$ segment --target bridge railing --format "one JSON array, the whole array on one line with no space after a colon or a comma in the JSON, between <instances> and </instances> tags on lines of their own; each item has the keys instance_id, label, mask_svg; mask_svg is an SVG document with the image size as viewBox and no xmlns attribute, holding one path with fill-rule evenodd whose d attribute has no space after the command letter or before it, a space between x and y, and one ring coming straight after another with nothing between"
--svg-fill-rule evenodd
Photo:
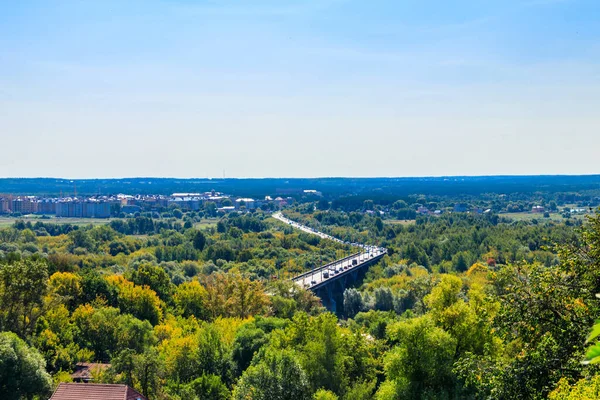
<instances>
[{"instance_id":1,"label":"bridge railing","mask_svg":"<svg viewBox=\"0 0 600 400\"><path fill-rule=\"evenodd\" d=\"M319 267L313 270L305 272L294 277L292 280L295 281L318 272L322 270L323 269L328 268L337 264L354 258L360 255L361 253L359 252L343 258L341 259L336 260L332 262Z\"/></svg>"},{"instance_id":2,"label":"bridge railing","mask_svg":"<svg viewBox=\"0 0 600 400\"><path fill-rule=\"evenodd\" d=\"M347 270L341 271L339 275L333 275L335 276L330 275L329 277L322 280L318 283L313 285L310 285L310 289L313 290L322 286L328 284L328 282L333 281L341 277L345 276L353 270L356 269L361 268L363 265L368 264L374 261L377 261L387 254L385 251L376 255L372 258L370 258L363 260L356 265L350 266ZM297 281L293 281L297 283Z\"/></svg>"},{"instance_id":3,"label":"bridge railing","mask_svg":"<svg viewBox=\"0 0 600 400\"><path fill-rule=\"evenodd\" d=\"M345 261L353 259L360 256L362 254L371 254L371 250L367 252L361 252L355 253L346 257L334 261L324 265L317 268L300 274L292 278L292 281L296 281L301 280L308 276L322 271ZM314 234L321 235L325 235L329 239L339 241L339 239L325 233L319 232L304 225L298 223L286 217L280 212L273 214L279 217L275 217L287 223L294 223L302 227L309 229ZM379 257L387 253L387 249L383 248L378 248L381 252L375 257ZM360 262L356 266L360 265L369 259ZM355 266L350 266L350 269L354 268Z\"/></svg>"},{"instance_id":4,"label":"bridge railing","mask_svg":"<svg viewBox=\"0 0 600 400\"><path fill-rule=\"evenodd\" d=\"M334 266L345 261L350 260L359 256L362 254L370 254L367 252L363 253L359 252L340 259L329 263L322 266L313 270L307 271L293 277L291 281L297 281L307 277L307 276L320 273L323 270ZM368 258L360 262L356 265L351 265L350 268L356 267L372 259ZM380 254L378 256L386 254L386 250Z\"/></svg>"}]
</instances>

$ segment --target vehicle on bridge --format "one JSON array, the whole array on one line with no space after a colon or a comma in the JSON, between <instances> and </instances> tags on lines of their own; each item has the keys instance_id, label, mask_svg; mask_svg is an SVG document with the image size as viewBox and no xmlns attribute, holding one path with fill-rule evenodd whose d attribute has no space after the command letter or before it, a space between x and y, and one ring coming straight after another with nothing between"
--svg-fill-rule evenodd
<instances>
[{"instance_id":1,"label":"vehicle on bridge","mask_svg":"<svg viewBox=\"0 0 600 400\"><path fill-rule=\"evenodd\" d=\"M314 275L309 282L310 273L306 273L292 280L308 289L316 290L321 287L329 283L324 281L332 281L337 279L339 275L344 277L344 272L356 267L363 262L366 264L371 261L370 258L378 259L387 252L387 249L380 247L358 243L340 239L323 233L312 227L308 227L286 218L280 213L275 213L274 217L290 225L295 228L317 235L322 238L332 240L338 243L356 247L359 251L351 256L348 256L329 264L316 271L317 277L320 270L321 274L318 283L315 279ZM313 274L315 273L313 265Z\"/></svg>"}]
</instances>

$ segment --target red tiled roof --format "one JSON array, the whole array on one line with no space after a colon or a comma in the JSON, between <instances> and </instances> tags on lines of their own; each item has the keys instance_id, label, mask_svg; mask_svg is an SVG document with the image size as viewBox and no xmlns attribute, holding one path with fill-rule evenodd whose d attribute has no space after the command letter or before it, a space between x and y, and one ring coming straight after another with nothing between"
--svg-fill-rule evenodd
<instances>
[{"instance_id":1,"label":"red tiled roof","mask_svg":"<svg viewBox=\"0 0 600 400\"><path fill-rule=\"evenodd\" d=\"M126 385L110 384L73 383L60 383L50 400L138 400L136 399L147 400L141 394Z\"/></svg>"}]
</instances>

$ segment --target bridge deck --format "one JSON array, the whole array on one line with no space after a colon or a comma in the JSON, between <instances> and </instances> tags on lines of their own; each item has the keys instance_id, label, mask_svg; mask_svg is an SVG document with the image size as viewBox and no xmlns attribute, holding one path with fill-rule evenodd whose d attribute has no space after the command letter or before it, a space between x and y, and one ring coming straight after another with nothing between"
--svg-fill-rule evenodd
<instances>
[{"instance_id":1,"label":"bridge deck","mask_svg":"<svg viewBox=\"0 0 600 400\"><path fill-rule=\"evenodd\" d=\"M358 253L352 256L342 259L308 272L302 274L293 278L294 282L306 288L316 289L353 271L359 269L368 264L378 261L387 253L381 250L368 253Z\"/></svg>"},{"instance_id":2,"label":"bridge deck","mask_svg":"<svg viewBox=\"0 0 600 400\"><path fill-rule=\"evenodd\" d=\"M306 288L316 289L325 285L329 282L337 279L368 264L375 262L382 258L387 253L387 249L373 246L369 246L358 244L352 244L361 251L310 271L305 272L293 278L292 281ZM273 217L287 224L311 234L316 235L322 238L329 239L340 243L344 243L343 241L321 232L317 231L286 218L280 213L274 213Z\"/></svg>"}]
</instances>

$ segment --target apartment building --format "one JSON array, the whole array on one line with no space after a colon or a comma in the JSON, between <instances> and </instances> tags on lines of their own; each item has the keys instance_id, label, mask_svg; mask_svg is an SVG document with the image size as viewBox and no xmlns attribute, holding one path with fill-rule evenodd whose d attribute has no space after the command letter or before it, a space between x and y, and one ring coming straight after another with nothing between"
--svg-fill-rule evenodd
<instances>
[{"instance_id":1,"label":"apartment building","mask_svg":"<svg viewBox=\"0 0 600 400\"><path fill-rule=\"evenodd\" d=\"M19 197L14 199L13 199L10 205L10 211L14 213L28 214L32 214L38 212L38 204L37 200L33 197Z\"/></svg>"}]
</instances>

